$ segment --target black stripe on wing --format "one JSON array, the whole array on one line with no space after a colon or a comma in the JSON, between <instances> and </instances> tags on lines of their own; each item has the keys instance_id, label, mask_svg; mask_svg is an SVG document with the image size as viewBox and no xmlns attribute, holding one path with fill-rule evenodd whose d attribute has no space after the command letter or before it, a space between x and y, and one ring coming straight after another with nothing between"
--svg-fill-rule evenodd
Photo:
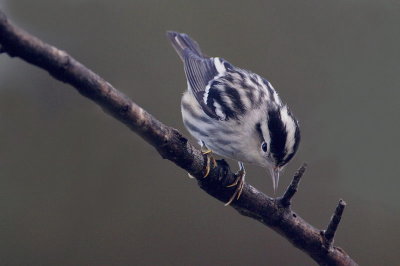
<instances>
[{"instance_id":1,"label":"black stripe on wing","mask_svg":"<svg viewBox=\"0 0 400 266\"><path fill-rule=\"evenodd\" d=\"M198 56L188 49L185 49L183 53L184 61L184 67L187 79L193 94L205 113L212 118L219 119L215 112L206 104L204 100L204 96L206 88L215 77L219 74L214 63L214 59L210 58L203 58Z\"/></svg>"}]
</instances>

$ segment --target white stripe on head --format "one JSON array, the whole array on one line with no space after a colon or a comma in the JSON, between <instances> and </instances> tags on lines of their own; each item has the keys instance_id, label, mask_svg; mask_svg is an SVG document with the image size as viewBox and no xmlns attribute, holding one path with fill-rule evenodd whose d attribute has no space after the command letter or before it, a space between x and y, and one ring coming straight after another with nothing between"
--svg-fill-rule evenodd
<instances>
[{"instance_id":1,"label":"white stripe on head","mask_svg":"<svg viewBox=\"0 0 400 266\"><path fill-rule=\"evenodd\" d=\"M296 121L295 123L294 119L289 115L289 112L286 105L280 110L281 119L285 126L287 134L285 146L286 151L286 155L284 159L286 159L288 155L290 155L293 151L295 143Z\"/></svg>"},{"instance_id":2,"label":"white stripe on head","mask_svg":"<svg viewBox=\"0 0 400 266\"><path fill-rule=\"evenodd\" d=\"M262 122L260 123L261 129L263 135L263 139L264 139L268 146L269 151L270 150L271 140L270 132L268 128L268 120L265 121L267 122Z\"/></svg>"}]
</instances>

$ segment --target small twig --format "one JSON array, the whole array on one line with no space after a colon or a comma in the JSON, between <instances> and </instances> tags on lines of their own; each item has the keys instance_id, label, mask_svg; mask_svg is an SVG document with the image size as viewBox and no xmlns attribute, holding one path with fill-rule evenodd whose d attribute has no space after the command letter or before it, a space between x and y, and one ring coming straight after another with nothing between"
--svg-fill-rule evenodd
<instances>
[{"instance_id":1,"label":"small twig","mask_svg":"<svg viewBox=\"0 0 400 266\"><path fill-rule=\"evenodd\" d=\"M292 181L288 187L287 188L284 194L280 199L280 203L285 207L286 207L290 206L292 198L297 191L298 185L307 167L307 165L308 164L304 163L303 164L298 170L295 174Z\"/></svg>"},{"instance_id":2,"label":"small twig","mask_svg":"<svg viewBox=\"0 0 400 266\"><path fill-rule=\"evenodd\" d=\"M325 247L330 248L333 242L336 231L341 220L341 219L346 203L344 200L340 199L340 200L332 217L328 225L327 229L323 232L323 236L325 241Z\"/></svg>"}]
</instances>

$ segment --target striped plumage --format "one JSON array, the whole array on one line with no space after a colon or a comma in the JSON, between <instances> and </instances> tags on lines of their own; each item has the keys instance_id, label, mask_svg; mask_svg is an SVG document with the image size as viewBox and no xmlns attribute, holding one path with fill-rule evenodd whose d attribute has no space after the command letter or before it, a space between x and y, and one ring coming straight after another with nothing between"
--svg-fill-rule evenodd
<instances>
[{"instance_id":1,"label":"striped plumage","mask_svg":"<svg viewBox=\"0 0 400 266\"><path fill-rule=\"evenodd\" d=\"M225 60L217 57L210 58L203 55L197 43L187 35L174 32L168 32L168 36L175 49L183 62L188 85L188 89L182 97L181 107L184 124L190 133L196 138L217 154L242 162L255 164L269 169L273 178L274 190L278 186L279 172L290 160L296 153L300 140L300 133L297 120L293 116L286 105L284 105L270 82L260 76L249 71L235 67Z\"/></svg>"}]
</instances>

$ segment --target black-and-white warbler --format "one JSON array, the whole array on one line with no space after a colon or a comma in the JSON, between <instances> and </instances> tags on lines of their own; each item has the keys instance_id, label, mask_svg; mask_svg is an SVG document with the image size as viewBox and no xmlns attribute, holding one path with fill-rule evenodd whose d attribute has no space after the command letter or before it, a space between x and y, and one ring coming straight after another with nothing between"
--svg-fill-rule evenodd
<instances>
[{"instance_id":1,"label":"black-and-white warbler","mask_svg":"<svg viewBox=\"0 0 400 266\"><path fill-rule=\"evenodd\" d=\"M238 161L240 169L236 181L230 186L236 186L236 190L227 204L231 203L235 198L239 198L244 184L245 172L243 163L255 164L269 169L272 177L274 192L278 188L279 174L283 167L290 161L297 151L300 140L300 133L298 123L286 105L281 100L269 81L254 73L234 66L222 58L205 56L201 51L199 45L186 34L168 31L167 35L184 64L188 87L182 98L181 107L184 125L193 136L201 142L204 153L208 153L209 149L218 154ZM210 168L210 160L208 161L206 177Z\"/></svg>"}]
</instances>

